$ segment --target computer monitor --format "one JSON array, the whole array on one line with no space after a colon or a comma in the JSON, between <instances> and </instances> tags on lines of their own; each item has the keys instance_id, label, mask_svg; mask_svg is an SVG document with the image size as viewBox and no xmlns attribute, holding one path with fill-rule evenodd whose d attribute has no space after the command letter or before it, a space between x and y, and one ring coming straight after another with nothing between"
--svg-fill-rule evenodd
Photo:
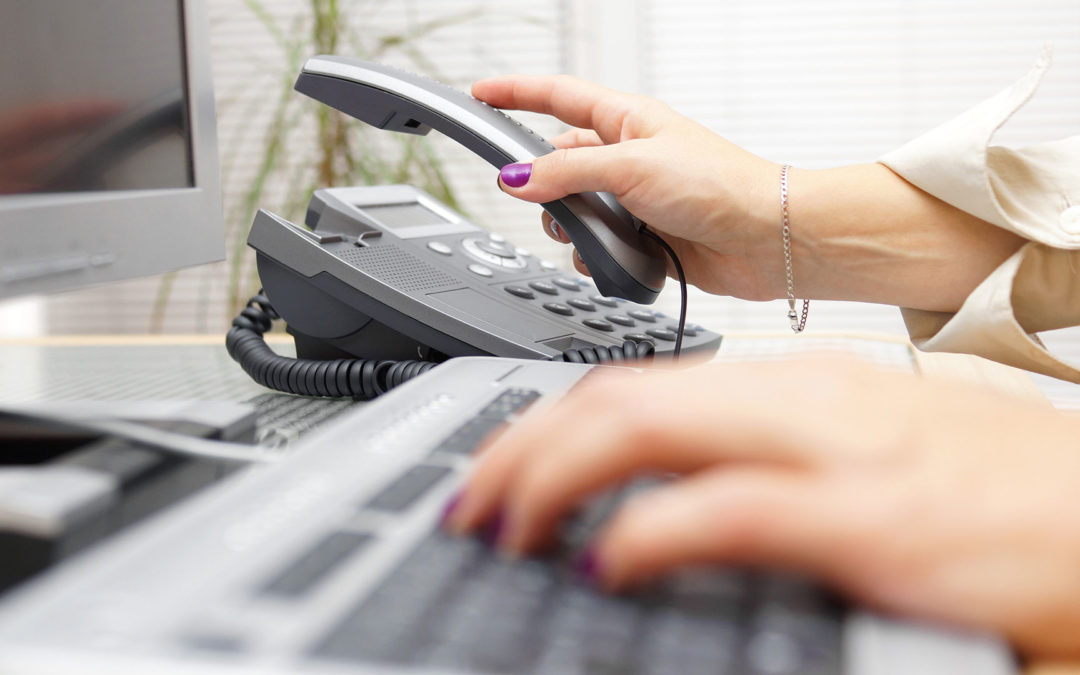
<instances>
[{"instance_id":1,"label":"computer monitor","mask_svg":"<svg viewBox=\"0 0 1080 675\"><path fill-rule=\"evenodd\" d=\"M206 10L203 0L7 0L0 5L0 298L72 288L165 271L224 258L224 239Z\"/></svg>"}]
</instances>

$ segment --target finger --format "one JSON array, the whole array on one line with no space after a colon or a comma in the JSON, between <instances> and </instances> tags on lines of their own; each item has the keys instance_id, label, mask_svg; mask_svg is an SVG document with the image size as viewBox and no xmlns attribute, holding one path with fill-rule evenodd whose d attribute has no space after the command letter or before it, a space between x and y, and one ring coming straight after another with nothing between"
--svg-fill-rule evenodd
<instances>
[{"instance_id":1,"label":"finger","mask_svg":"<svg viewBox=\"0 0 1080 675\"><path fill-rule=\"evenodd\" d=\"M499 185L505 192L523 200L541 203L563 198L570 194L593 191L604 191L613 193L617 197L622 197L636 184L640 182L639 174L642 166L631 157L639 140L611 145L558 149L547 154L533 159L531 163L514 163L502 167L499 176Z\"/></svg>"},{"instance_id":2,"label":"finger","mask_svg":"<svg viewBox=\"0 0 1080 675\"><path fill-rule=\"evenodd\" d=\"M604 144L597 133L592 130L576 129L572 129L547 140L558 148L590 147Z\"/></svg>"},{"instance_id":3,"label":"finger","mask_svg":"<svg viewBox=\"0 0 1080 675\"><path fill-rule=\"evenodd\" d=\"M476 81L472 87L472 95L495 107L530 111L553 115L574 127L594 129L605 143L614 143L622 140L623 124L635 114L649 107L658 108L651 99L614 90L566 75L541 76L513 75Z\"/></svg>"},{"instance_id":4,"label":"finger","mask_svg":"<svg viewBox=\"0 0 1080 675\"><path fill-rule=\"evenodd\" d=\"M572 256L572 263L576 271L585 276L591 277L591 273L586 266L577 249L574 249Z\"/></svg>"},{"instance_id":5,"label":"finger","mask_svg":"<svg viewBox=\"0 0 1080 675\"><path fill-rule=\"evenodd\" d=\"M541 217L544 232L551 238L561 243L566 244L571 243L569 238L558 224L548 212L542 210Z\"/></svg>"},{"instance_id":6,"label":"finger","mask_svg":"<svg viewBox=\"0 0 1080 675\"><path fill-rule=\"evenodd\" d=\"M805 465L801 452L766 438L760 426L744 430L713 408L717 398L704 396L702 390L715 387L716 375L690 379L679 373L629 376L618 371L596 376L544 413L531 413L504 433L479 465L468 483L454 529L467 532L501 513L504 528L499 544L507 551L518 553L533 549L547 540L563 515L593 493L643 471L689 473L718 462L763 462ZM656 397L658 391L674 392L671 396Z\"/></svg>"},{"instance_id":7,"label":"finger","mask_svg":"<svg viewBox=\"0 0 1080 675\"><path fill-rule=\"evenodd\" d=\"M613 590L631 587L682 567L711 564L770 566L804 572L817 576L828 576L829 560L835 560L837 550L844 550L849 528L844 512L832 509L814 473L755 467L713 470L646 493L631 500L618 511L589 550L583 565L602 587Z\"/></svg>"}]
</instances>

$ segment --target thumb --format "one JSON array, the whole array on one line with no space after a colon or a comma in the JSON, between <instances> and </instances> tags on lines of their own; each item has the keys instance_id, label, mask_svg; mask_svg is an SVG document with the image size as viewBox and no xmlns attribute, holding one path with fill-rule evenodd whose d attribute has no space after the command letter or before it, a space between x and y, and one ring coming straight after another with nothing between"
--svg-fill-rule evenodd
<instances>
[{"instance_id":1,"label":"thumb","mask_svg":"<svg viewBox=\"0 0 1080 675\"><path fill-rule=\"evenodd\" d=\"M626 152L622 147L624 143L609 145L558 149L550 153L536 158L530 163L517 163L506 165L500 170L499 181L500 187L509 194L526 201L541 203L559 199L571 194L593 191L604 191L613 193L617 196L625 193L634 169L626 159Z\"/></svg>"},{"instance_id":2,"label":"thumb","mask_svg":"<svg viewBox=\"0 0 1080 675\"><path fill-rule=\"evenodd\" d=\"M835 511L818 507L825 501L813 477L757 468L724 468L687 478L633 498L619 510L581 561L583 569L601 586L610 590L624 589L689 565L724 564L780 567L828 577L836 551L844 550L839 539L846 539L849 528Z\"/></svg>"}]
</instances>

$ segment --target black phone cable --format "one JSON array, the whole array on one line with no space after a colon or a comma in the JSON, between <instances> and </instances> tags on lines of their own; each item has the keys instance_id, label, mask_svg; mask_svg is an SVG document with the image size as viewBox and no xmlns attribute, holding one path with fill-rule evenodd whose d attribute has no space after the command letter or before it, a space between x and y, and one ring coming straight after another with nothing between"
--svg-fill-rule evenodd
<instances>
[{"instance_id":1,"label":"black phone cable","mask_svg":"<svg viewBox=\"0 0 1080 675\"><path fill-rule=\"evenodd\" d=\"M677 361L680 357L685 327L688 299L687 283L684 271L678 256L670 245L661 237L643 225L641 232L655 241L667 254L673 262L680 286L680 310L676 335L676 340L673 352L673 361Z\"/></svg>"},{"instance_id":2,"label":"black phone cable","mask_svg":"<svg viewBox=\"0 0 1080 675\"><path fill-rule=\"evenodd\" d=\"M362 400L369 400L399 385L424 373L438 365L434 362L410 360L400 361L359 359L316 360L284 357L273 351L266 342L264 334L280 316L270 303L269 299L261 292L250 299L246 306L234 320L226 338L227 352L256 382L269 388L288 393L309 396L332 397L349 397Z\"/></svg>"}]
</instances>

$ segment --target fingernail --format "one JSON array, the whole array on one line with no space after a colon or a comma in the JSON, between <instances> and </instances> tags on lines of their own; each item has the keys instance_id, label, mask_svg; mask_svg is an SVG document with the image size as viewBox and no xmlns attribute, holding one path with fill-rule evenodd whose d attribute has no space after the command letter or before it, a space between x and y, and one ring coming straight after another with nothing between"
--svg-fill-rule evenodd
<instances>
[{"instance_id":1,"label":"fingernail","mask_svg":"<svg viewBox=\"0 0 1080 675\"><path fill-rule=\"evenodd\" d=\"M495 515L486 529L483 538L489 544L494 545L498 543L505 530L506 520L503 512L499 510Z\"/></svg>"},{"instance_id":2,"label":"fingernail","mask_svg":"<svg viewBox=\"0 0 1080 675\"><path fill-rule=\"evenodd\" d=\"M459 492L452 497L444 506L439 522L441 526L445 526L453 514L455 510L460 503L463 495Z\"/></svg>"},{"instance_id":3,"label":"fingernail","mask_svg":"<svg viewBox=\"0 0 1080 675\"><path fill-rule=\"evenodd\" d=\"M598 581L600 569L599 562L595 549L589 547L578 557L574 563L574 570L578 576L587 581L594 583Z\"/></svg>"},{"instance_id":4,"label":"fingernail","mask_svg":"<svg viewBox=\"0 0 1080 675\"><path fill-rule=\"evenodd\" d=\"M509 187L514 188L518 188L523 186L528 182L531 175L532 167L532 163L513 163L503 167L500 171L500 177L503 183Z\"/></svg>"},{"instance_id":5,"label":"fingernail","mask_svg":"<svg viewBox=\"0 0 1080 675\"><path fill-rule=\"evenodd\" d=\"M556 221L552 220L549 223L549 229L552 235L557 239L562 240L565 236L563 231L559 224Z\"/></svg>"}]
</instances>

